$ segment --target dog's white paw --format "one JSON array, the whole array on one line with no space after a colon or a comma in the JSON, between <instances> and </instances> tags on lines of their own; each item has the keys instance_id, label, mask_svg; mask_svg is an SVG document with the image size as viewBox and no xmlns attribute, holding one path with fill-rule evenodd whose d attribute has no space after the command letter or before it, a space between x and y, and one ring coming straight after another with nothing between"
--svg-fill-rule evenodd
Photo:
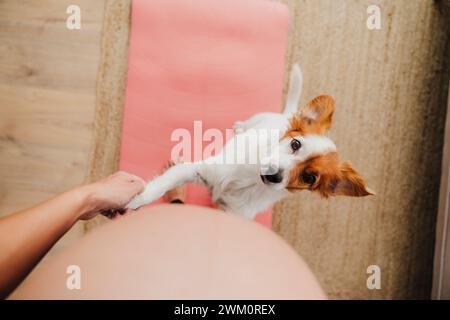
<instances>
[{"instance_id":1,"label":"dog's white paw","mask_svg":"<svg viewBox=\"0 0 450 320\"><path fill-rule=\"evenodd\" d=\"M158 199L164 194L164 190L157 186L157 182L152 181L151 183L147 184L147 185L142 193L134 197L126 206L126 208L135 210L136 209L142 206L149 204L154 201Z\"/></svg>"},{"instance_id":2,"label":"dog's white paw","mask_svg":"<svg viewBox=\"0 0 450 320\"><path fill-rule=\"evenodd\" d=\"M146 204L142 196L140 195L138 195L132 199L126 206L125 208L135 210Z\"/></svg>"}]
</instances>

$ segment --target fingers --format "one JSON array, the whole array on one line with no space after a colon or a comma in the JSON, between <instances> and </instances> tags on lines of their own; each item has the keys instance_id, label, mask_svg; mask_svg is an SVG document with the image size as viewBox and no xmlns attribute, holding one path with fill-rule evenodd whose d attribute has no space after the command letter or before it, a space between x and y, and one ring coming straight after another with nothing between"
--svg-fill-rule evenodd
<instances>
[{"instance_id":1,"label":"fingers","mask_svg":"<svg viewBox=\"0 0 450 320\"><path fill-rule=\"evenodd\" d=\"M127 182L132 184L133 187L133 191L137 194L143 191L145 187L146 183L145 180L138 176L128 173L124 171L118 171L115 175L122 178L123 179Z\"/></svg>"},{"instance_id":2,"label":"fingers","mask_svg":"<svg viewBox=\"0 0 450 320\"><path fill-rule=\"evenodd\" d=\"M142 178L135 176L131 176L134 177L130 180L129 180L133 186L135 193L134 195L141 193L144 189L146 185L146 183Z\"/></svg>"},{"instance_id":3,"label":"fingers","mask_svg":"<svg viewBox=\"0 0 450 320\"><path fill-rule=\"evenodd\" d=\"M138 176L122 171L118 171L102 181L102 183L96 184L97 188L96 194L99 199L98 204L101 214L111 219L122 215L125 213L119 208L124 208L129 202L144 190L146 183L143 179Z\"/></svg>"},{"instance_id":4,"label":"fingers","mask_svg":"<svg viewBox=\"0 0 450 320\"><path fill-rule=\"evenodd\" d=\"M133 183L135 183L142 186L143 187L145 187L146 183L147 182L143 179L137 176L130 174L129 177L129 181Z\"/></svg>"}]
</instances>

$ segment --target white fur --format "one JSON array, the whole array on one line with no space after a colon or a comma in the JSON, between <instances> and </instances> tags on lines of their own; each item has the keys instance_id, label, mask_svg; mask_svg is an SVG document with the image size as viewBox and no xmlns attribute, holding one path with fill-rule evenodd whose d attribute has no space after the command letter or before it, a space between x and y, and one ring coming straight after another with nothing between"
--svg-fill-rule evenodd
<instances>
[{"instance_id":1,"label":"white fur","mask_svg":"<svg viewBox=\"0 0 450 320\"><path fill-rule=\"evenodd\" d=\"M292 69L290 88L284 113L259 113L247 120L237 122L234 126L237 135L229 141L219 155L196 163L181 163L170 168L160 176L149 182L143 192L137 196L128 204L127 208L135 209L156 200L169 190L179 185L191 182L203 183L208 186L213 200L224 210L238 214L250 219L277 201L286 196L288 192L285 188L288 182L289 170L299 161L304 161L313 156L337 150L334 144L330 139L323 136L311 135L295 137L302 143L302 147L295 154L290 147L291 138L283 139L277 146L267 150L270 143L260 135L257 144L238 144L239 139L246 138L255 133L259 134L258 129L268 129L277 130L281 138L288 128L289 119L296 110L300 97L302 81L301 69L297 65ZM284 173L282 182L278 184L265 184L261 178L261 168L263 164L272 163L280 168ZM238 155L245 159L245 163L227 164L223 162L224 155ZM250 157L257 155L255 163L247 161Z\"/></svg>"},{"instance_id":2,"label":"white fur","mask_svg":"<svg viewBox=\"0 0 450 320\"><path fill-rule=\"evenodd\" d=\"M303 75L300 66L297 64L295 64L291 71L289 87L288 93L286 101L286 105L283 113L289 116L296 112L298 107L303 85Z\"/></svg>"}]
</instances>

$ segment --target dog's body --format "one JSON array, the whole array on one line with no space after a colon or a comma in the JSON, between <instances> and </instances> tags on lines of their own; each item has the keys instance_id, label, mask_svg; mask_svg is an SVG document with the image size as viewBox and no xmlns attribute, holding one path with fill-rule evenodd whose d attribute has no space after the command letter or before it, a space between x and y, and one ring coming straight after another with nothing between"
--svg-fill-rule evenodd
<instances>
[{"instance_id":1,"label":"dog's body","mask_svg":"<svg viewBox=\"0 0 450 320\"><path fill-rule=\"evenodd\" d=\"M331 124L331 117L334 110L334 100L328 96L320 96L308 104L299 115L296 111L301 93L302 79L300 68L296 65L291 73L290 86L286 106L283 113L260 113L243 122L236 122L234 126L236 134L225 146L220 154L198 162L177 164L148 183L144 191L130 202L126 207L134 209L156 200L169 190L179 185L191 182L207 184L213 200L223 210L235 213L251 219L257 214L295 190L307 189L320 192L324 196L342 194L354 196L361 196L372 194L366 187L362 178L345 162L338 165L336 148L333 142L322 134ZM307 167L315 168L313 182L311 174L307 180L312 183L305 185L304 181L296 181L304 178ZM319 186L319 180L323 180L324 186ZM276 142L273 137L278 137Z\"/></svg>"}]
</instances>

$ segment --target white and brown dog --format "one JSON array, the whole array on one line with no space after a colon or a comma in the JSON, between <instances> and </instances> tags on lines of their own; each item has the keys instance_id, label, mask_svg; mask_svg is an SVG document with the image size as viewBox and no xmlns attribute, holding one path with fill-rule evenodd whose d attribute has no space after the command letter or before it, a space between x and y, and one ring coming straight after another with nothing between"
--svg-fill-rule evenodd
<instances>
[{"instance_id":1,"label":"white and brown dog","mask_svg":"<svg viewBox=\"0 0 450 320\"><path fill-rule=\"evenodd\" d=\"M335 103L331 96L325 95L316 97L299 111L297 109L302 87L302 74L299 66L295 65L292 70L286 107L283 113L259 113L247 120L237 122L234 127L237 134L227 143L220 154L198 162L176 164L159 176L149 182L143 192L137 196L128 204L127 208L135 209L158 199L168 191L182 184L193 182L206 184L209 188L213 201L223 210L235 213L251 219L256 215L292 192L307 190L317 192L324 197L343 195L359 197L374 194L366 185L362 176L355 171L349 161L340 162L335 144L324 134L331 126ZM267 130L278 133L277 143L272 143L273 134L267 134ZM236 159L237 157L245 161L224 162L224 159ZM253 163L250 159L256 159ZM246 141L251 143L240 143Z\"/></svg>"}]
</instances>

